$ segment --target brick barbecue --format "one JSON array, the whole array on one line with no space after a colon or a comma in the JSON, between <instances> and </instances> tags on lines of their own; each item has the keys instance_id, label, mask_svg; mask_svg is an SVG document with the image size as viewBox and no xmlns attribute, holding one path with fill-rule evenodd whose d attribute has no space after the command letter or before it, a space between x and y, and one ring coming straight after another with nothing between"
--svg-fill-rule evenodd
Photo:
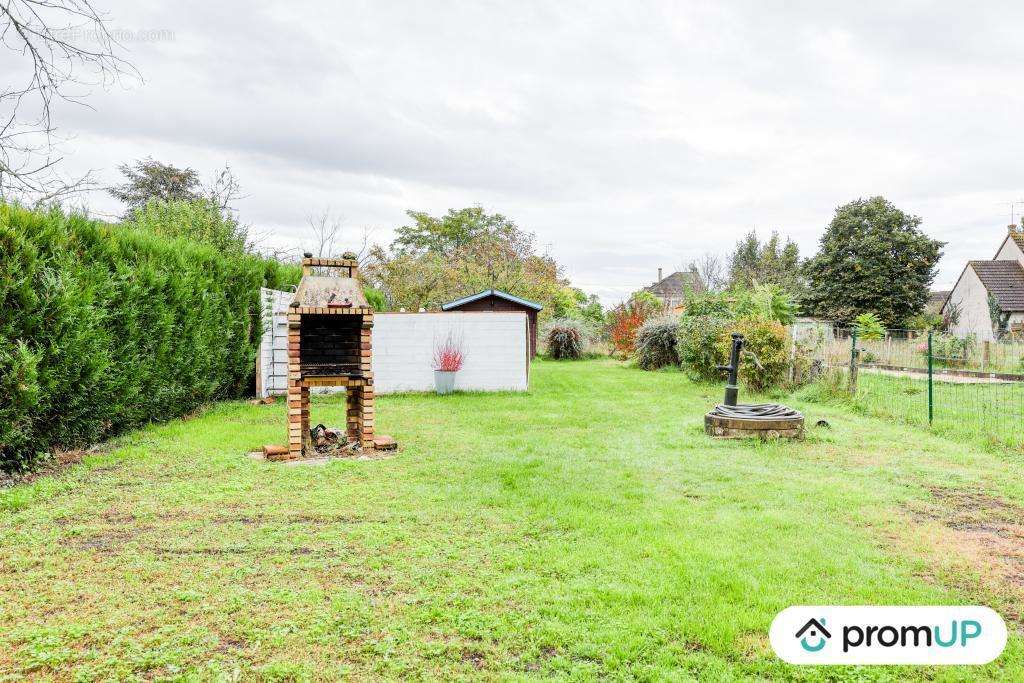
<instances>
[{"instance_id":1,"label":"brick barbecue","mask_svg":"<svg viewBox=\"0 0 1024 683\"><path fill-rule=\"evenodd\" d=\"M358 442L363 449L374 449L374 393L372 363L372 343L373 309L368 303L357 279L358 262L353 258L332 259L307 257L302 260L303 275L290 306L288 316L288 458L295 459L310 455L312 450L309 417L309 394L312 387L342 386L346 389L347 431L348 442ZM330 276L314 275L314 268L333 272Z\"/></svg>"}]
</instances>

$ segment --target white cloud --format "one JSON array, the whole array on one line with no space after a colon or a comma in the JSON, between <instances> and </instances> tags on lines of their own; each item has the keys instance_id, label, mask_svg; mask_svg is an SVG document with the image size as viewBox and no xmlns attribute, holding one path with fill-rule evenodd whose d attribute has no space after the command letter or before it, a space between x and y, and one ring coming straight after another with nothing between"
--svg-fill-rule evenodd
<instances>
[{"instance_id":1,"label":"white cloud","mask_svg":"<svg viewBox=\"0 0 1024 683\"><path fill-rule=\"evenodd\" d=\"M966 259L990 257L1009 217L1002 203L1022 197L1019 74L1024 48L1015 33L1024 9L1016 3L855 3L562 3L190 2L172 5L100 0L121 29L170 29L174 40L126 43L146 83L91 96L92 109L63 109L59 122L78 138L69 145L71 169L99 168L107 182L117 181L116 164L148 156L209 173L229 162L244 183L243 218L280 245L306 238L305 217L329 207L345 217L354 240L365 225L386 241L409 207L434 212L477 203L502 212L538 234L577 284L612 301L651 281L659 265L670 270L708 250L724 252L748 229L780 229L810 253L838 203L880 193L924 219L925 231L949 242L938 283L952 283ZM98 195L90 201L101 210L118 211L111 199ZM18 65L6 55L5 72Z\"/></svg>"}]
</instances>

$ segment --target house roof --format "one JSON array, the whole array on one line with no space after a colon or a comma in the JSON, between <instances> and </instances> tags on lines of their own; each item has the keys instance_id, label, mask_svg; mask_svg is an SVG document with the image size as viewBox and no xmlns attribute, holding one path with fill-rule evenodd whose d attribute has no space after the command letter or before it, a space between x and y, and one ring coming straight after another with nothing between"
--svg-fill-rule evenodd
<instances>
[{"instance_id":1,"label":"house roof","mask_svg":"<svg viewBox=\"0 0 1024 683\"><path fill-rule=\"evenodd\" d=\"M986 288L994 297L1002 310L1008 312L1017 312L1024 311L1024 268L1017 260L987 260L985 261L968 261L970 265Z\"/></svg>"},{"instance_id":2,"label":"house roof","mask_svg":"<svg viewBox=\"0 0 1024 683\"><path fill-rule=\"evenodd\" d=\"M488 289L475 294L446 303L441 306L441 311L447 311L478 300L492 296L525 306L534 310L539 311L543 309L542 305L507 293L496 289Z\"/></svg>"},{"instance_id":3,"label":"house roof","mask_svg":"<svg viewBox=\"0 0 1024 683\"><path fill-rule=\"evenodd\" d=\"M943 307L951 292L951 290L930 290L926 308L937 311Z\"/></svg>"},{"instance_id":4,"label":"house roof","mask_svg":"<svg viewBox=\"0 0 1024 683\"><path fill-rule=\"evenodd\" d=\"M1020 247L1024 252L1024 233L1015 231L1010 233L1010 237L1014 240L1018 247Z\"/></svg>"},{"instance_id":5,"label":"house roof","mask_svg":"<svg viewBox=\"0 0 1024 683\"><path fill-rule=\"evenodd\" d=\"M688 293L703 291L704 287L697 272L693 271L677 271L644 289L663 299L677 299L682 298Z\"/></svg>"}]
</instances>

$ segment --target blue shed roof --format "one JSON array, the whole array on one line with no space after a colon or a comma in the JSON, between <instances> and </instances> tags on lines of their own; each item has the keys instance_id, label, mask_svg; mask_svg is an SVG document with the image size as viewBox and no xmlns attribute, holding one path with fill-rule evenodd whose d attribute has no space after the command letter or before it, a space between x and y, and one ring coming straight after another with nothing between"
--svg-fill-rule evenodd
<instances>
[{"instance_id":1,"label":"blue shed roof","mask_svg":"<svg viewBox=\"0 0 1024 683\"><path fill-rule=\"evenodd\" d=\"M461 306L490 296L494 296L539 311L543 308L540 304L518 297L496 289L488 289L475 294L442 304L441 308L444 312Z\"/></svg>"}]
</instances>

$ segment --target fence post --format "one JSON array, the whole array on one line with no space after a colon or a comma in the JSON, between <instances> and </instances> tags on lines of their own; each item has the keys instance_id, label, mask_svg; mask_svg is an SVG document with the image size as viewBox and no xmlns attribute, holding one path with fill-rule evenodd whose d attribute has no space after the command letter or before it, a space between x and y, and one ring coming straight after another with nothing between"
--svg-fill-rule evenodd
<instances>
[{"instance_id":1,"label":"fence post","mask_svg":"<svg viewBox=\"0 0 1024 683\"><path fill-rule=\"evenodd\" d=\"M857 382L859 354L857 347L857 333L854 329L851 336L850 376L849 379L849 393L855 396L857 388Z\"/></svg>"},{"instance_id":2,"label":"fence post","mask_svg":"<svg viewBox=\"0 0 1024 683\"><path fill-rule=\"evenodd\" d=\"M933 355L932 344L933 332L929 329L927 345L928 373L928 418L929 426L931 426L933 421Z\"/></svg>"},{"instance_id":3,"label":"fence post","mask_svg":"<svg viewBox=\"0 0 1024 683\"><path fill-rule=\"evenodd\" d=\"M985 340L983 343L982 364L982 371L987 370L990 364L991 358L991 349L989 340Z\"/></svg>"}]
</instances>

